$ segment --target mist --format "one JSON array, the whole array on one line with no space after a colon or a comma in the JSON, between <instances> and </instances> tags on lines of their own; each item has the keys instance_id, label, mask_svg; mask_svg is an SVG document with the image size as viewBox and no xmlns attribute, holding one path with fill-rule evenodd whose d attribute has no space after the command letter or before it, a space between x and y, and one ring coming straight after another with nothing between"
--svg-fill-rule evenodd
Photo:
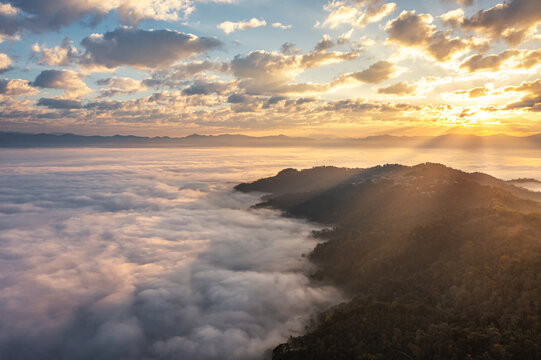
<instances>
[{"instance_id":1,"label":"mist","mask_svg":"<svg viewBox=\"0 0 541 360\"><path fill-rule=\"evenodd\" d=\"M322 164L364 167L387 162L412 163L437 159L466 170L486 171L504 178L529 177L538 173L539 156L481 154L483 162L475 161L471 153L457 154L428 153L412 155L413 151L325 151L317 153L310 149L254 150L247 157L245 149L118 150L112 149L10 150L0 153L0 351L1 359L261 359L275 346L293 335L301 333L312 315L345 299L337 288L310 283L308 276L314 270L305 257L317 244L310 234L318 225L281 216L278 212L251 208L261 196L242 194L231 190L237 183L271 175L286 167L304 168Z\"/></svg>"},{"instance_id":2,"label":"mist","mask_svg":"<svg viewBox=\"0 0 541 360\"><path fill-rule=\"evenodd\" d=\"M312 270L303 255L315 247L315 240L309 236L315 225L282 217L275 211L249 209L259 198L232 192L230 174L248 170L226 165L209 169L195 156L172 162L165 159L139 160L134 152L65 152L29 152L20 158L16 165L3 167L2 176L0 230L0 359L256 359L294 332L300 332L311 314L341 300L340 292L331 287L311 285L306 275Z\"/></svg>"}]
</instances>

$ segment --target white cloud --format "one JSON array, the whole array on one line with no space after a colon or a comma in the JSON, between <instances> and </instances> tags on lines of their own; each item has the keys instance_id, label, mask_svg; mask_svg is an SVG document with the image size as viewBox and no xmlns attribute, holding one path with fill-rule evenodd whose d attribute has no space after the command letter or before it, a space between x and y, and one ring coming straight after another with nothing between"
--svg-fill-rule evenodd
<instances>
[{"instance_id":1,"label":"white cloud","mask_svg":"<svg viewBox=\"0 0 541 360\"><path fill-rule=\"evenodd\" d=\"M7 71L10 67L12 62L9 56L3 53L0 53L0 73Z\"/></svg>"},{"instance_id":2,"label":"white cloud","mask_svg":"<svg viewBox=\"0 0 541 360\"><path fill-rule=\"evenodd\" d=\"M272 23L272 27L281 29L285 30L286 29L291 29L292 27L292 25L285 25L279 22L274 22L276 23Z\"/></svg>"},{"instance_id":3,"label":"white cloud","mask_svg":"<svg viewBox=\"0 0 541 360\"><path fill-rule=\"evenodd\" d=\"M377 2L368 2L370 3L354 1L351 3L347 1L341 1L333 0L324 6L324 10L330 13L323 22L317 22L316 27L330 28L333 29L345 24L353 27L362 28L369 24L378 22L392 13L396 10L396 3L387 3L380 6Z\"/></svg>"},{"instance_id":4,"label":"white cloud","mask_svg":"<svg viewBox=\"0 0 541 360\"><path fill-rule=\"evenodd\" d=\"M39 353L42 358L151 359L253 359L287 338L291 332L301 331L311 311L341 300L335 288L312 286L304 274L310 266L301 255L316 246L309 235L313 225L282 217L275 211L248 209L257 200L256 196L230 192L232 183L268 174L271 163L254 166L243 157L222 153L219 161L198 151L158 151L61 150L46 152L20 152L11 157L0 177L2 188L0 195L0 314L2 325L11 331L0 331L0 358L13 358L24 353Z\"/></svg>"},{"instance_id":5,"label":"white cloud","mask_svg":"<svg viewBox=\"0 0 541 360\"><path fill-rule=\"evenodd\" d=\"M267 25L266 21L263 19L252 18L251 20L245 21L234 22L228 21L223 22L216 27L222 30L227 34L233 33L237 30L245 30L265 26Z\"/></svg>"}]
</instances>

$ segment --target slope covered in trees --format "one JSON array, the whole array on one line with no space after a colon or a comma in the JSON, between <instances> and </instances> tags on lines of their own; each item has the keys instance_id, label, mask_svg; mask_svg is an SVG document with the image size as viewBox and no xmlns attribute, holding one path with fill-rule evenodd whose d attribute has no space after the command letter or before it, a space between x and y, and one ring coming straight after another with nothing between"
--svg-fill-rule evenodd
<instances>
[{"instance_id":1,"label":"slope covered in trees","mask_svg":"<svg viewBox=\"0 0 541 360\"><path fill-rule=\"evenodd\" d=\"M303 336L295 337L274 349L273 359L541 359L541 194L528 191L484 174L467 173L436 164L422 164L414 167L390 165L366 169L335 169L327 167L279 174L275 177L236 187L241 191L265 191L270 193L260 205L280 209L292 216L302 217L330 225L329 229L315 234L325 240L309 256L319 266L313 280L335 282L351 295L351 301L328 310L313 320ZM321 172L343 175L318 186L312 186L321 176Z\"/></svg>"}]
</instances>

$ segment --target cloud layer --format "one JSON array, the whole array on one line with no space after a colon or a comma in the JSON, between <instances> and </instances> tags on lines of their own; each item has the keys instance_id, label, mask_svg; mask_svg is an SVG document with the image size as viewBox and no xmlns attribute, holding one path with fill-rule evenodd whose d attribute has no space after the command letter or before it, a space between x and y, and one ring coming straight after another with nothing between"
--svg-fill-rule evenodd
<instances>
[{"instance_id":1,"label":"cloud layer","mask_svg":"<svg viewBox=\"0 0 541 360\"><path fill-rule=\"evenodd\" d=\"M258 198L231 192L232 181L261 176L271 164L264 164L258 169L238 158L234 166L222 166L215 157L198 150L188 152L162 151L141 152L111 150L43 151L14 152L1 173L0 215L0 358L13 359L55 358L60 359L257 359L292 332L299 331L312 311L338 301L341 297L333 288L311 286L304 274L310 266L302 256L316 244L309 236L312 225L283 217L272 211L248 210Z\"/></svg>"}]
</instances>

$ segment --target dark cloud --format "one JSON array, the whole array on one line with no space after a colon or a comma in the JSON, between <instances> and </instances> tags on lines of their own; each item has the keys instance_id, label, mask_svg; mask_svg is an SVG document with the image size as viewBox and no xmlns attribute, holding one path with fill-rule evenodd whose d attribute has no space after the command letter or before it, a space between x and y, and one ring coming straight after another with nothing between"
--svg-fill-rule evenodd
<instances>
[{"instance_id":1,"label":"dark cloud","mask_svg":"<svg viewBox=\"0 0 541 360\"><path fill-rule=\"evenodd\" d=\"M80 101L70 99L48 98L40 98L37 104L39 106L43 106L47 107L51 109L81 109L82 105Z\"/></svg>"},{"instance_id":2,"label":"dark cloud","mask_svg":"<svg viewBox=\"0 0 541 360\"><path fill-rule=\"evenodd\" d=\"M541 64L541 50L519 50L513 49L511 50L507 50L499 54L493 54L484 56L480 54L473 55L465 60L460 66L461 68L466 69L471 72L483 70L490 71L496 71L502 68L502 67L508 60L512 60L512 64L508 67L519 69L529 69L540 64Z\"/></svg>"},{"instance_id":3,"label":"dark cloud","mask_svg":"<svg viewBox=\"0 0 541 360\"><path fill-rule=\"evenodd\" d=\"M390 78L395 74L396 70L395 65L390 62L382 60L375 63L371 65L365 70L358 72L350 74L350 77L356 80L361 82L372 83L378 83L386 80Z\"/></svg>"},{"instance_id":4,"label":"dark cloud","mask_svg":"<svg viewBox=\"0 0 541 360\"><path fill-rule=\"evenodd\" d=\"M179 151L145 152L97 150L80 152L64 151L15 154L3 166L12 170L1 173L0 214L1 271L0 286L0 359L91 359L102 360L135 359L249 360L262 358L264 352L286 339L293 332L302 331L311 312L341 300L336 289L311 285L304 273L311 267L301 255L316 245L309 235L313 225L281 217L279 213L267 210L248 210L258 197L231 192L228 182L260 177L268 172L268 165L252 166L243 157L220 152L204 157L200 152Z\"/></svg>"},{"instance_id":5,"label":"dark cloud","mask_svg":"<svg viewBox=\"0 0 541 360\"><path fill-rule=\"evenodd\" d=\"M118 28L104 34L94 34L80 41L86 52L81 60L82 64L102 66L109 68L114 68L122 66L131 66L137 68L154 68L168 66L178 60L185 59L218 47L223 44L216 38L201 37L172 30L146 30L127 28Z\"/></svg>"},{"instance_id":6,"label":"dark cloud","mask_svg":"<svg viewBox=\"0 0 541 360\"><path fill-rule=\"evenodd\" d=\"M332 112L339 111L345 113L371 113L392 112L413 111L422 109L422 107L403 103L382 103L366 102L364 99L352 98L327 103L322 108L322 110Z\"/></svg>"},{"instance_id":7,"label":"dark cloud","mask_svg":"<svg viewBox=\"0 0 541 360\"><path fill-rule=\"evenodd\" d=\"M323 51L327 50L335 46L336 46L335 42L331 39L329 35L324 35L316 45L314 49L316 52Z\"/></svg>"},{"instance_id":8,"label":"dark cloud","mask_svg":"<svg viewBox=\"0 0 541 360\"><path fill-rule=\"evenodd\" d=\"M90 90L80 77L82 77L79 73L69 70L43 70L31 84L36 87L45 88L61 89L65 91L66 96L71 97L79 97L88 94Z\"/></svg>"},{"instance_id":9,"label":"dark cloud","mask_svg":"<svg viewBox=\"0 0 541 360\"><path fill-rule=\"evenodd\" d=\"M498 70L503 63L510 58L520 53L518 50L508 50L498 54L484 56L480 54L473 55L464 61L459 67L466 69L471 72L481 70L486 70L493 71Z\"/></svg>"},{"instance_id":10,"label":"dark cloud","mask_svg":"<svg viewBox=\"0 0 541 360\"><path fill-rule=\"evenodd\" d=\"M224 82L212 81L196 80L189 86L183 89L182 92L185 95L206 95L215 93L219 94L224 92L228 90L231 86L231 84Z\"/></svg>"},{"instance_id":11,"label":"dark cloud","mask_svg":"<svg viewBox=\"0 0 541 360\"><path fill-rule=\"evenodd\" d=\"M249 99L249 97L245 95L241 94L233 94L228 97L227 102L233 104L243 103L248 101Z\"/></svg>"},{"instance_id":12,"label":"dark cloud","mask_svg":"<svg viewBox=\"0 0 541 360\"><path fill-rule=\"evenodd\" d=\"M378 89L378 93L382 94L401 95L410 95L415 93L416 89L416 87L407 83L408 82L400 82L388 86L383 88Z\"/></svg>"},{"instance_id":13,"label":"dark cloud","mask_svg":"<svg viewBox=\"0 0 541 360\"><path fill-rule=\"evenodd\" d=\"M506 109L511 110L526 110L536 112L541 112L541 80L538 80L530 82L523 82L520 86L509 87L504 90L510 92L520 92L527 93L520 100L509 104L506 107Z\"/></svg>"},{"instance_id":14,"label":"dark cloud","mask_svg":"<svg viewBox=\"0 0 541 360\"><path fill-rule=\"evenodd\" d=\"M289 42L285 42L287 43L282 44L280 48L280 52L286 55L295 55L300 53L300 51L296 46L295 44Z\"/></svg>"},{"instance_id":15,"label":"dark cloud","mask_svg":"<svg viewBox=\"0 0 541 360\"><path fill-rule=\"evenodd\" d=\"M15 37L21 29L22 25L22 22L20 10L14 7L8 3L0 3L0 43L3 37Z\"/></svg>"}]
</instances>

